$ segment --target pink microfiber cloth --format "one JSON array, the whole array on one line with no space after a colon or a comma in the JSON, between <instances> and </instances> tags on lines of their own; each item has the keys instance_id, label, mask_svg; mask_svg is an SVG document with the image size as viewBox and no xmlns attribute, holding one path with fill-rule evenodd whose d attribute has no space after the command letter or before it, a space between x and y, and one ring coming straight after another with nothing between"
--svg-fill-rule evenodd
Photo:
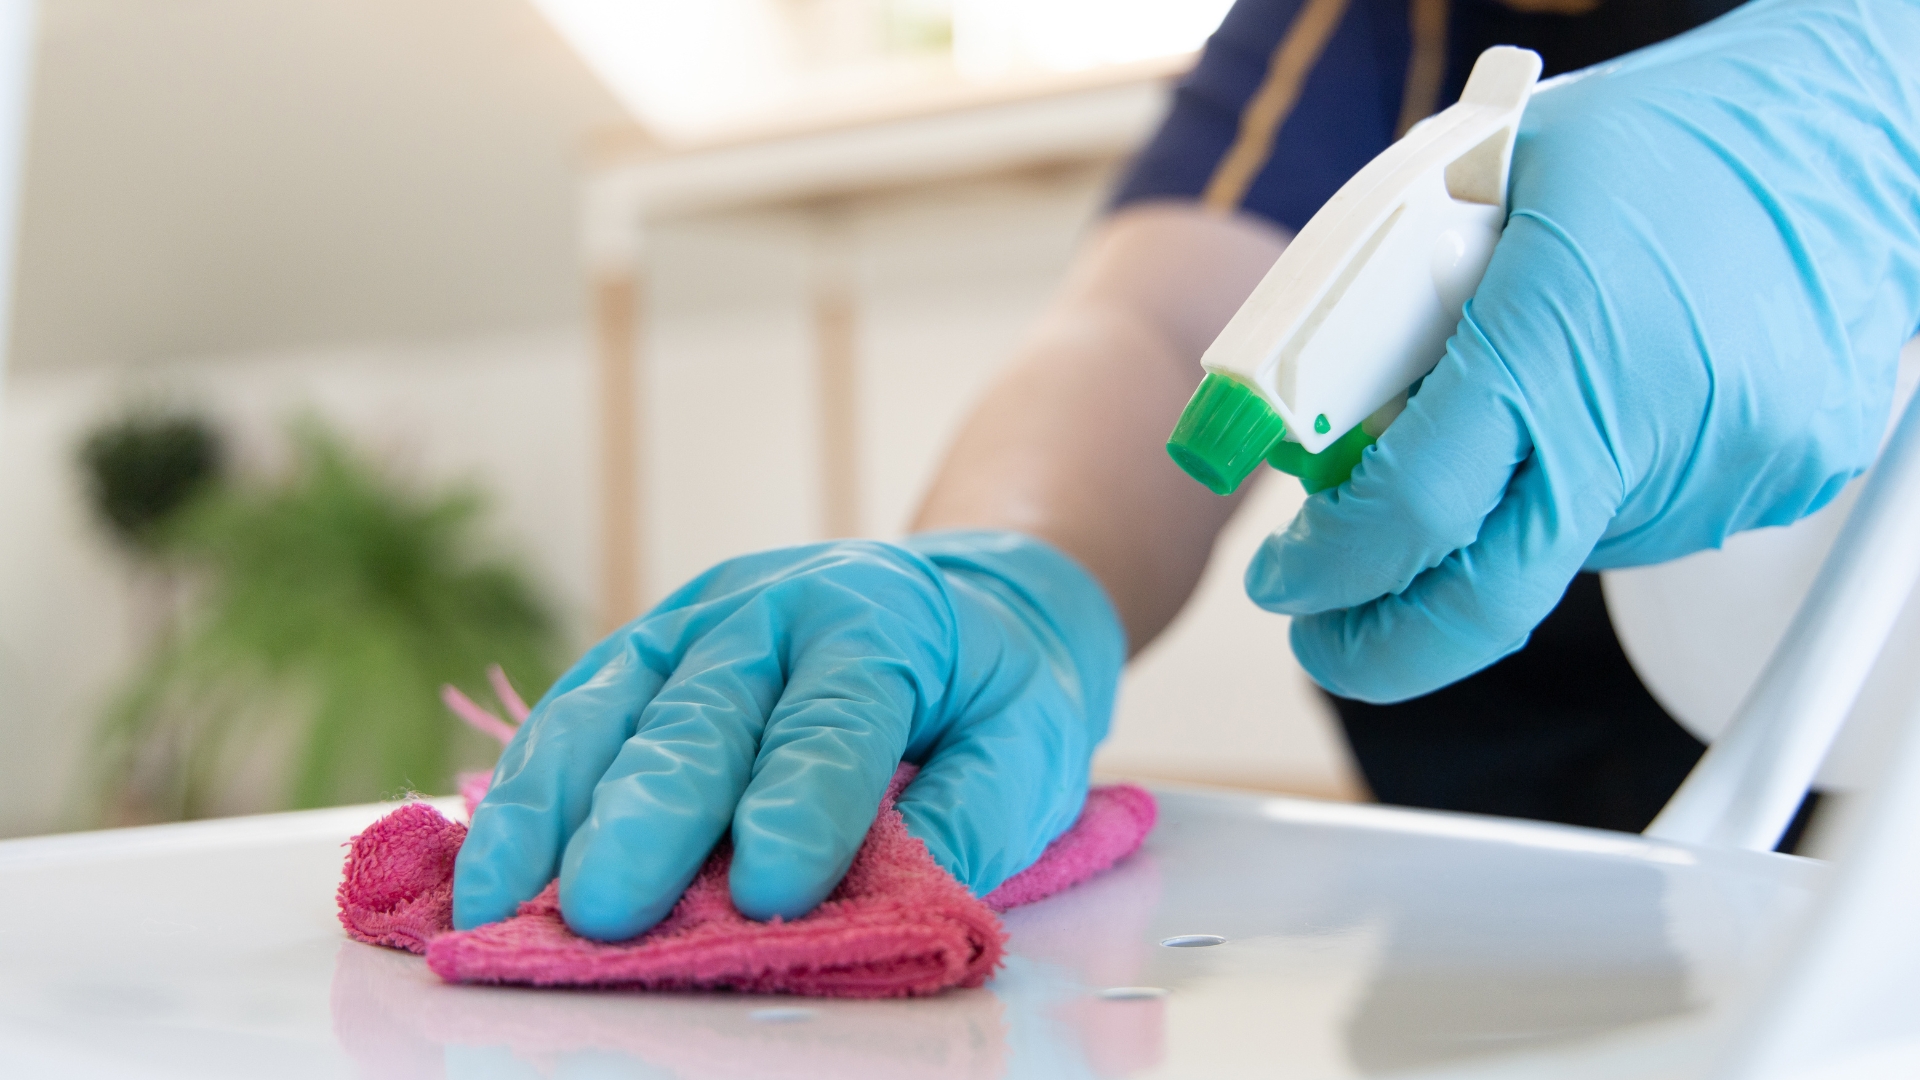
<instances>
[{"instance_id":1,"label":"pink microfiber cloth","mask_svg":"<svg viewBox=\"0 0 1920 1080\"><path fill-rule=\"evenodd\" d=\"M793 921L754 922L732 908L728 887L729 846L721 843L667 918L640 937L620 943L599 943L571 934L559 914L556 883L522 906L512 918L468 931L451 930L451 870L466 829L423 802L404 805L353 839L338 897L341 922L355 939L425 954L432 970L448 981L578 987L615 986L655 989L716 989L869 998L923 995L984 982L1000 964L1006 935L994 912L1029 903L1091 878L1138 848L1156 819L1153 796L1129 784L1091 790L1079 819L1036 862L982 900L974 897L934 862L923 844L909 834L893 802L915 771L901 766L845 879L818 909ZM470 722L476 712L510 735L511 728L450 689L447 703ZM484 780L462 779L470 810L484 792ZM499 695L517 720L525 709L508 687Z\"/></svg>"}]
</instances>

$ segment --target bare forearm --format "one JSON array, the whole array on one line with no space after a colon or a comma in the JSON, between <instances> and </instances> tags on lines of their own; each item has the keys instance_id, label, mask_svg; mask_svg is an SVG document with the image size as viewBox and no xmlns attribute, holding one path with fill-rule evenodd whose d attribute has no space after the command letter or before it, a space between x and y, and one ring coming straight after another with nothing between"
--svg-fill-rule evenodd
<instances>
[{"instance_id":1,"label":"bare forearm","mask_svg":"<svg viewBox=\"0 0 1920 1080\"><path fill-rule=\"evenodd\" d=\"M1067 285L1017 358L976 408L950 450L914 524L916 530L968 527L1006 528L1042 538L1076 558L1103 583L1120 614L1133 652L1145 646L1176 614L1200 577L1217 533L1236 506L1187 479L1167 457L1163 445L1199 376L1198 357L1277 256L1285 241L1277 232L1245 219L1219 219L1186 205L1128 210L1103 224L1090 239Z\"/></svg>"},{"instance_id":2,"label":"bare forearm","mask_svg":"<svg viewBox=\"0 0 1920 1080\"><path fill-rule=\"evenodd\" d=\"M1131 651L1139 650L1171 620L1198 580L1216 534L1237 502L1220 498L1182 475L1162 447L1195 380L1163 344L1116 318L1081 314L1051 319L1018 364L997 383L961 432L916 522L916 528L989 527L1011 529L1044 539L1075 558L1101 581L1122 617Z\"/></svg>"}]
</instances>

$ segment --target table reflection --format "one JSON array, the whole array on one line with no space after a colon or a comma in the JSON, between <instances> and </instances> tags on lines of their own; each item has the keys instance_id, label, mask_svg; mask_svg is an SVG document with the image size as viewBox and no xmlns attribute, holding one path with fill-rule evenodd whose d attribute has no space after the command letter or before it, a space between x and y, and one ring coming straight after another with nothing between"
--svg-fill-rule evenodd
<instances>
[{"instance_id":1,"label":"table reflection","mask_svg":"<svg viewBox=\"0 0 1920 1080\"><path fill-rule=\"evenodd\" d=\"M1021 914L1007 965L988 987L911 1000L845 1001L747 995L554 990L446 985L417 957L348 941L338 952L331 994L334 1033L368 1080L434 1077L462 1080L551 1077L783 1080L787 1078L991 1078L1004 1076L1118 1078L1152 1069L1164 1055L1163 1001L1101 999L1098 989L1136 982L1151 948L1145 936L1160 891L1152 860L1142 857L1077 891L1069 903L1043 903Z\"/></svg>"},{"instance_id":2,"label":"table reflection","mask_svg":"<svg viewBox=\"0 0 1920 1080\"><path fill-rule=\"evenodd\" d=\"M1005 1072L1006 1026L1000 1001L988 990L958 991L925 1001L806 1003L815 1010L806 1020L752 1018L754 1011L799 1000L741 995L552 990L445 985L418 958L351 943L339 951L332 994L335 1035L368 1078L446 1077L450 1080L569 1076L761 1078L925 1076L969 1080L1001 1076Z\"/></svg>"}]
</instances>

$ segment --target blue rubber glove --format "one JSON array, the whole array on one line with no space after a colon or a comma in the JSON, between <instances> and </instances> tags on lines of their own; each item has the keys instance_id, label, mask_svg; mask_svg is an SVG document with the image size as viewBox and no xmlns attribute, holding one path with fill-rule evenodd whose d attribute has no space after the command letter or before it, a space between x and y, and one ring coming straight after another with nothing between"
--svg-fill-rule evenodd
<instances>
[{"instance_id":1,"label":"blue rubber glove","mask_svg":"<svg viewBox=\"0 0 1920 1080\"><path fill-rule=\"evenodd\" d=\"M1438 366L1343 487L1311 496L1289 528L1270 537L1247 570L1247 591L1259 606L1293 616L1292 646L1308 673L1335 694L1382 703L1434 691L1520 648L1578 571L1656 563L1720 545L1736 531L1789 523L1818 509L1873 461L1888 418L1900 345L1920 329L1920 4L1912 0L1759 0L1695 31L1541 90L1527 109L1513 159L1509 221L1487 272Z\"/></svg>"},{"instance_id":2,"label":"blue rubber glove","mask_svg":"<svg viewBox=\"0 0 1920 1080\"><path fill-rule=\"evenodd\" d=\"M1124 632L1101 587L1073 560L1041 542L1012 533L971 531L920 535L900 544L846 541L762 553L728 561L700 576L592 650L542 698L503 754L455 866L454 923L462 929L505 918L559 874L561 912L573 931L602 941L629 938L664 918L718 841L732 831L730 886L735 905L751 918L796 917L814 908L843 877L901 760L924 766L898 803L909 829L957 879L982 896L1033 861L1077 817L1085 797L1091 752L1105 734L1124 653Z\"/></svg>"}]
</instances>

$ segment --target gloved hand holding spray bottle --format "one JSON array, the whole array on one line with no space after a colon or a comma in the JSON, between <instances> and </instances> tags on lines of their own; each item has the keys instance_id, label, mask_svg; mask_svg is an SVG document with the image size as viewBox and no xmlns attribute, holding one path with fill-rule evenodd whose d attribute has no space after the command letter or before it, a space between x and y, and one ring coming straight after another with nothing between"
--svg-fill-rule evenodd
<instances>
[{"instance_id":1,"label":"gloved hand holding spray bottle","mask_svg":"<svg viewBox=\"0 0 1920 1080\"><path fill-rule=\"evenodd\" d=\"M1263 457L1301 477L1313 492L1293 522L1266 542L1246 572L1247 592L1262 607L1292 616L1293 652L1319 684L1346 697L1385 703L1437 690L1519 649L1577 572L1658 563L1719 545L1740 530L1788 524L1820 508L1873 462L1891 406L1899 348L1920 329L1920 3L1757 0L1696 30L1612 62L1539 85L1508 138L1530 69L1517 51L1491 49L1476 66L1461 102L1421 125L1352 179L1307 226L1205 357L1209 373L1169 444L1177 462L1216 491L1231 489Z\"/></svg>"}]
</instances>

